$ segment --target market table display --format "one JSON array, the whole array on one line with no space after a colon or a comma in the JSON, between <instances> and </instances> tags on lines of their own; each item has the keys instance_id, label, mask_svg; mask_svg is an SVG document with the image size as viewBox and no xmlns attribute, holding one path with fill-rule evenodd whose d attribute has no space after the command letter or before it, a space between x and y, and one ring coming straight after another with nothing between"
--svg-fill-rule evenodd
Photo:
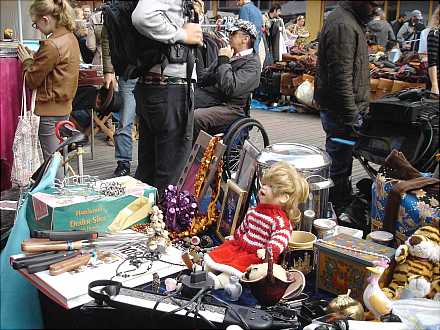
<instances>
[{"instance_id":1,"label":"market table display","mask_svg":"<svg viewBox=\"0 0 440 330\"><path fill-rule=\"evenodd\" d=\"M117 212L115 218L124 219L114 228L113 223L94 228L83 227L81 231L65 231L69 227L61 227L57 230L34 227L30 240L24 233L11 243L22 244L14 251L7 247L8 257L12 254L12 267L6 266L8 275L15 273L12 283L23 275L52 300L41 298L45 313L56 317L46 317L46 323L55 322L58 327L75 317L75 328L107 326L121 328L129 326L148 327L224 327L229 324L236 324L246 328L302 328L313 322L323 322L332 323L347 324L348 311L341 305L337 322L327 306L333 296L325 291L348 296L347 289L352 289L358 307L363 300L366 312L376 312L378 304L369 305L376 293L382 292L378 284L381 273L376 267L388 268L393 274L393 262L401 260L391 247L354 237L360 235L358 231L346 229L344 234L335 235L334 226L322 231L322 223L337 223L325 212L321 213L321 204L311 196L306 210L328 219L310 219L322 238L318 240L313 232L289 231L291 243L285 251L289 256L281 257L282 265L272 263L271 245L262 250L266 259L245 269L238 281L231 277L221 290L214 290L215 278L203 270L203 260L226 236L233 236L235 227L242 229L249 221L238 219L243 203L240 190L225 191L221 211L214 207L218 197L217 193L212 195L207 215L201 214L195 197L169 185L165 203L147 208L130 201ZM51 180L28 195L20 211L19 224L27 223L22 212L27 213L31 222L37 217L45 215L50 198L40 193L57 195L55 199L67 201L65 208L69 209L72 199L79 201L72 212L59 216L55 211L52 223L67 223L77 214L85 224L101 218L99 203L108 200L122 200L120 196L131 195L145 198L145 187L129 182L136 179L112 179L114 184L84 184L67 181L52 187L55 173L50 171ZM194 166L195 190L200 191L213 165L218 173L212 180L221 181L221 170L213 156L215 137L211 139L206 148L200 148L200 160L189 159L187 166ZM305 171L309 179L316 176L325 180L325 173L316 174L311 163L324 172L327 167L320 152L307 146L296 146L309 157L296 159L298 171ZM277 168L279 156L291 161L292 155L283 151L286 146L276 144L265 149L265 163L270 168ZM258 154L248 153L238 162L253 164L253 176L267 173ZM325 191L311 189L320 182L308 181L311 193L324 199ZM396 316L374 313L376 320L387 320ZM424 311L438 303L423 298ZM358 312L356 318L362 321L372 315ZM38 252L35 256L17 256L21 247L23 253ZM415 239L407 242L409 249L421 242ZM405 319L405 313L397 313L407 325L414 321ZM140 209L148 221L134 216ZM405 304L406 299L392 301L392 305ZM291 247L302 247L301 253L295 254ZM53 302L71 310L62 312ZM211 228L220 226L221 232L213 232ZM312 244L316 258L310 258ZM368 272L379 272L373 276L367 278ZM362 323L351 327L355 330L366 323ZM400 322L395 324L395 328L403 328ZM296 218L300 222L301 214L297 211ZM76 287L65 283L78 282ZM428 322L438 322L435 316ZM137 233L125 231L128 227ZM308 274L303 276L298 268ZM248 209L248 215L256 210ZM271 221L281 221L275 217Z\"/></svg>"}]
</instances>

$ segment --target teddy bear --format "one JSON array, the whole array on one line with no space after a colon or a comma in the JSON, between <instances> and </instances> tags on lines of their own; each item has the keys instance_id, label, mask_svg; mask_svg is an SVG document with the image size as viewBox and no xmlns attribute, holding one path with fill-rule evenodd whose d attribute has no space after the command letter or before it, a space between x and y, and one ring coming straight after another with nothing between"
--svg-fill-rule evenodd
<instances>
[{"instance_id":1,"label":"teddy bear","mask_svg":"<svg viewBox=\"0 0 440 330\"><path fill-rule=\"evenodd\" d=\"M407 239L405 243L398 247L395 254L396 265L392 275L392 279L388 286L382 289L386 296L392 299L427 298L436 300L440 300L440 269L439 265L440 255L440 235L438 225L430 225L419 228L414 234Z\"/></svg>"}]
</instances>

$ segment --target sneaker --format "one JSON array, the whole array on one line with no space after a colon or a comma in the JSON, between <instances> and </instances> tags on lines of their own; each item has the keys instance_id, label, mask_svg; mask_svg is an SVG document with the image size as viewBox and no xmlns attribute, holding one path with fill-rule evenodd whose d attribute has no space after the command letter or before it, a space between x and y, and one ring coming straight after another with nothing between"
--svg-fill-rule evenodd
<instances>
[{"instance_id":1,"label":"sneaker","mask_svg":"<svg viewBox=\"0 0 440 330\"><path fill-rule=\"evenodd\" d=\"M117 177L123 176L130 175L130 165L128 162L118 161L118 165L114 172L114 176Z\"/></svg>"}]
</instances>

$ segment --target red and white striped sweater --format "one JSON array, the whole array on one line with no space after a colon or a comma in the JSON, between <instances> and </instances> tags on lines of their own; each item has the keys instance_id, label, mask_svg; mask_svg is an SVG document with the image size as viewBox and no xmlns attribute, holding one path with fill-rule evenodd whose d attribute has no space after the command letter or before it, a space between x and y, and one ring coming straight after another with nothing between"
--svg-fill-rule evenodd
<instances>
[{"instance_id":1,"label":"red and white striped sweater","mask_svg":"<svg viewBox=\"0 0 440 330\"><path fill-rule=\"evenodd\" d=\"M276 262L279 256L287 246L292 232L292 226L286 214L281 208L280 206L271 204L260 204L255 208L249 209L243 221L234 234L234 238L241 247L251 252L271 246L273 259Z\"/></svg>"}]
</instances>

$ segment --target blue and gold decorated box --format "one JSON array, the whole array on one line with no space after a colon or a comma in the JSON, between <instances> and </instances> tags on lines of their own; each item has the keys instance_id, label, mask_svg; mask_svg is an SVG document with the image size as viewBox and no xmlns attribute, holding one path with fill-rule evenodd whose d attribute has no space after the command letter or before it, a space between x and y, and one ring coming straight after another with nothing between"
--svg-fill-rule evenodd
<instances>
[{"instance_id":1,"label":"blue and gold decorated box","mask_svg":"<svg viewBox=\"0 0 440 330\"><path fill-rule=\"evenodd\" d=\"M394 259L395 249L366 240L361 239L345 234L338 234L338 235L318 240L314 245L317 256L316 285L316 290L321 289L333 293L337 295L346 293L348 289L351 289L351 296L355 299L362 301L363 292L367 284L367 280L370 274L365 266L373 266L375 261L385 259L391 263ZM381 282L386 284L388 274L386 271L382 277Z\"/></svg>"},{"instance_id":2,"label":"blue and gold decorated box","mask_svg":"<svg viewBox=\"0 0 440 330\"><path fill-rule=\"evenodd\" d=\"M419 228L426 225L439 225L440 212L439 201L439 195L434 196L428 194L422 188L412 192L403 194L400 205L398 216L395 223L396 233L395 231L396 247L400 245ZM388 198L389 193L398 180L387 178L379 173L376 178L375 182L372 189L372 196L371 217L372 231L383 229L383 224L385 212L385 208Z\"/></svg>"}]
</instances>

